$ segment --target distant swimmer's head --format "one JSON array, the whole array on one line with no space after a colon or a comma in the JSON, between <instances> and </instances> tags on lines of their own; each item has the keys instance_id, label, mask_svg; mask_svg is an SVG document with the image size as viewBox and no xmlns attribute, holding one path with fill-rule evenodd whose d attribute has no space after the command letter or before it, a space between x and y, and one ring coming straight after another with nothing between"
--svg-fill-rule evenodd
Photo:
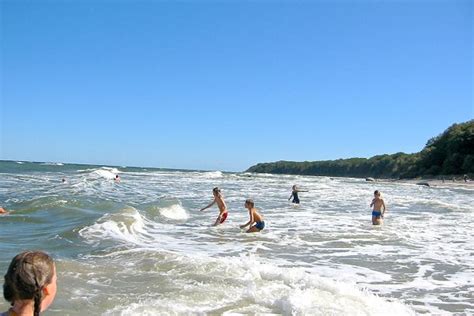
<instances>
[{"instance_id":1,"label":"distant swimmer's head","mask_svg":"<svg viewBox=\"0 0 474 316\"><path fill-rule=\"evenodd\" d=\"M26 251L14 256L4 277L5 282L3 286L4 298L12 304L13 308L17 305L25 304L25 301L33 301L34 315L38 315L49 307L55 298L57 289L57 279L55 265L53 259L46 253L39 251Z\"/></svg>"},{"instance_id":2,"label":"distant swimmer's head","mask_svg":"<svg viewBox=\"0 0 474 316\"><path fill-rule=\"evenodd\" d=\"M213 195L216 196L220 195L221 194L221 190L217 187L213 188Z\"/></svg>"},{"instance_id":3,"label":"distant swimmer's head","mask_svg":"<svg viewBox=\"0 0 474 316\"><path fill-rule=\"evenodd\" d=\"M381 196L380 195L380 192L377 190L374 191L374 196L377 197Z\"/></svg>"},{"instance_id":4,"label":"distant swimmer's head","mask_svg":"<svg viewBox=\"0 0 474 316\"><path fill-rule=\"evenodd\" d=\"M254 201L251 199L247 199L245 202L245 207L248 207L253 208L254 206Z\"/></svg>"}]
</instances>

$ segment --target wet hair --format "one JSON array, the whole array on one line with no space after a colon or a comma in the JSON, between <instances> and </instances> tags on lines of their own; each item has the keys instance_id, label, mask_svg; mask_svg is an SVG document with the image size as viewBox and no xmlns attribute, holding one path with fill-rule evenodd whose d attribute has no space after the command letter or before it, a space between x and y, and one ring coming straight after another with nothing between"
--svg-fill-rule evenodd
<instances>
[{"instance_id":1,"label":"wet hair","mask_svg":"<svg viewBox=\"0 0 474 316\"><path fill-rule=\"evenodd\" d=\"M377 190L375 190L374 193L374 195L380 194L381 193Z\"/></svg>"},{"instance_id":2,"label":"wet hair","mask_svg":"<svg viewBox=\"0 0 474 316\"><path fill-rule=\"evenodd\" d=\"M217 194L221 193L221 191L218 187L214 187L216 188L213 188L213 193Z\"/></svg>"},{"instance_id":3,"label":"wet hair","mask_svg":"<svg viewBox=\"0 0 474 316\"><path fill-rule=\"evenodd\" d=\"M43 298L43 291L44 287L51 283L54 275L54 260L47 254L40 251L26 251L14 256L4 277L4 283L3 287L4 297L13 306L17 300L34 300L34 315L38 316L41 310L41 302Z\"/></svg>"},{"instance_id":4,"label":"wet hair","mask_svg":"<svg viewBox=\"0 0 474 316\"><path fill-rule=\"evenodd\" d=\"M252 207L254 207L254 201L251 199L247 199L245 202L245 204L247 204L251 206Z\"/></svg>"}]
</instances>

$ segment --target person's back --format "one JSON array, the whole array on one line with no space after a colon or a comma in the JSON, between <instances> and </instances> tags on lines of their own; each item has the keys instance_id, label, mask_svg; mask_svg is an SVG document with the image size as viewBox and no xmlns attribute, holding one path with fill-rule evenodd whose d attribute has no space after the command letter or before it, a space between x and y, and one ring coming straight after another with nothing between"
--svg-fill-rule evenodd
<instances>
[{"instance_id":1,"label":"person's back","mask_svg":"<svg viewBox=\"0 0 474 316\"><path fill-rule=\"evenodd\" d=\"M259 213L258 213L256 208L254 206L251 210L253 217L253 218L255 222L259 222L263 221L263 216Z\"/></svg>"},{"instance_id":2,"label":"person's back","mask_svg":"<svg viewBox=\"0 0 474 316\"><path fill-rule=\"evenodd\" d=\"M215 198L215 200L219 209L220 213L226 212L227 208L226 204L221 194L219 193Z\"/></svg>"},{"instance_id":3,"label":"person's back","mask_svg":"<svg viewBox=\"0 0 474 316\"><path fill-rule=\"evenodd\" d=\"M11 308L2 314L9 316L17 315L32 316L37 316L51 305L55 297L57 289L57 280L55 264L52 258L44 252L38 251L26 251L17 255L13 258L5 275L5 282L3 286L4 298L11 303Z\"/></svg>"}]
</instances>

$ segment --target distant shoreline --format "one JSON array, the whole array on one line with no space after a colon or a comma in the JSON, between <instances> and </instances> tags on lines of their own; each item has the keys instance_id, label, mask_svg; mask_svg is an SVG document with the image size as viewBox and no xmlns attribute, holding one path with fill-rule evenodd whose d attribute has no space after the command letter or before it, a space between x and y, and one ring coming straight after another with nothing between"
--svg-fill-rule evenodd
<instances>
[{"instance_id":1,"label":"distant shoreline","mask_svg":"<svg viewBox=\"0 0 474 316\"><path fill-rule=\"evenodd\" d=\"M474 180L471 179L466 182L460 177L456 177L454 182L452 179L454 177L447 177L444 181L441 179L432 177L434 178L423 178L401 179L385 179L387 178L374 179L374 181L366 181L369 183L391 183L410 184L424 186L429 187L444 188L442 187L449 188L457 187L462 188L474 188Z\"/></svg>"}]
</instances>

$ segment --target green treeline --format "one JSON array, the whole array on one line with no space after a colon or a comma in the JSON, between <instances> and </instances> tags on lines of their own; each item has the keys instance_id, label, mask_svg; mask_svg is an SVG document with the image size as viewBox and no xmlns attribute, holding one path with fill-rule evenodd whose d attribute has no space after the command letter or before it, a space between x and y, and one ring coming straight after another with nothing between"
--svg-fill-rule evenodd
<instances>
[{"instance_id":1,"label":"green treeline","mask_svg":"<svg viewBox=\"0 0 474 316\"><path fill-rule=\"evenodd\" d=\"M281 161L270 163L260 163L249 168L246 172L287 174L331 176L366 177L389 178L411 178L427 176L474 174L474 120L459 124L454 124L440 135L429 140L421 152L412 154L398 153L390 155L380 155L369 158L355 158L326 161L301 162Z\"/></svg>"}]
</instances>

